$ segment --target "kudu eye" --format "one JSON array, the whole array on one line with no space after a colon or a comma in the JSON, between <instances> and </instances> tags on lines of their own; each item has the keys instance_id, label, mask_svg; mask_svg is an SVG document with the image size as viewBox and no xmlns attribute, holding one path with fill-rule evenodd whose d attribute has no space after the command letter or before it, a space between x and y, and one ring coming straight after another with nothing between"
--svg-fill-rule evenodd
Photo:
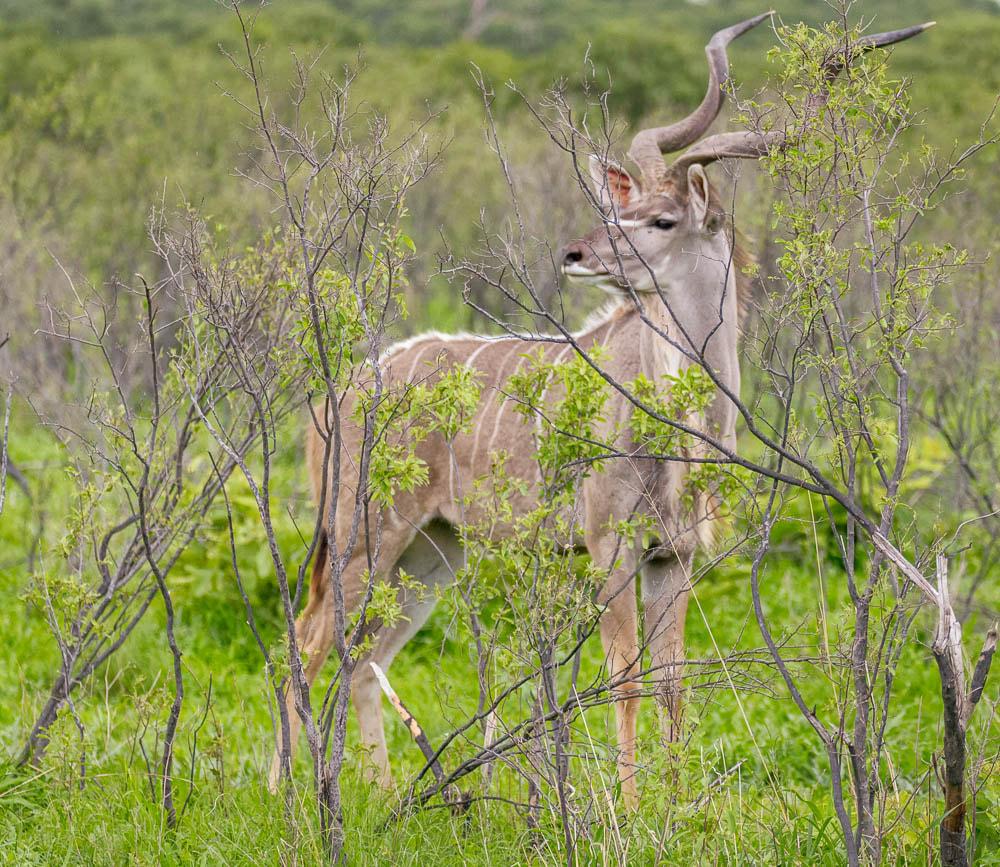
<instances>
[{"instance_id":1,"label":"kudu eye","mask_svg":"<svg viewBox=\"0 0 1000 867\"><path fill-rule=\"evenodd\" d=\"M654 226L659 229L666 230L672 229L676 225L676 221L666 218L661 217L654 222Z\"/></svg>"}]
</instances>

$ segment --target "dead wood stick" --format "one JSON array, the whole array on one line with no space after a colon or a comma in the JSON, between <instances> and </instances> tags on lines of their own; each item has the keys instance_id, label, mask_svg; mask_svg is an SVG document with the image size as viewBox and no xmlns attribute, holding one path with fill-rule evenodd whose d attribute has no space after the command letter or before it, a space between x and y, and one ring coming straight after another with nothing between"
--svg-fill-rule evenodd
<instances>
[{"instance_id":1,"label":"dead wood stick","mask_svg":"<svg viewBox=\"0 0 1000 867\"><path fill-rule=\"evenodd\" d=\"M411 712L407 709L392 687L382 669L373 661L369 663L381 688L409 730L414 740L422 752L435 778L439 783L444 780L445 774L436 756L435 751L429 742L421 727Z\"/></svg>"},{"instance_id":2,"label":"dead wood stick","mask_svg":"<svg viewBox=\"0 0 1000 867\"><path fill-rule=\"evenodd\" d=\"M968 699L968 713L969 717L982 695L991 665L992 659L996 650L1000 636L998 632L998 623L994 622L988 633L972 675ZM968 724L968 718L964 721Z\"/></svg>"},{"instance_id":3,"label":"dead wood stick","mask_svg":"<svg viewBox=\"0 0 1000 867\"><path fill-rule=\"evenodd\" d=\"M433 748L415 717L405 706L392 687L382 669L372 660L370 665L382 690L386 695L408 729L424 756L438 784L443 785L446 776L437 757L437 751ZM454 809L463 813L470 801L462 792L452 785L445 785L442 789L442 795L446 803L452 804Z\"/></svg>"},{"instance_id":4,"label":"dead wood stick","mask_svg":"<svg viewBox=\"0 0 1000 867\"><path fill-rule=\"evenodd\" d=\"M493 710L487 715L486 720L484 736L484 749L487 749L493 745L499 724L499 717L496 711ZM489 789L495 767L495 762L487 762L485 771L484 788Z\"/></svg>"},{"instance_id":5,"label":"dead wood stick","mask_svg":"<svg viewBox=\"0 0 1000 867\"><path fill-rule=\"evenodd\" d=\"M938 589L938 625L932 648L940 673L943 710L943 746L944 772L942 782L945 798L945 812L940 824L940 852L943 867L968 867L968 857L965 820L968 809L965 781L967 757L967 729L976 705L981 697L998 641L998 627L995 623L988 633L972 675L970 686L966 692L961 626L951 606L947 572L947 559L940 553L937 557L936 574Z\"/></svg>"}]
</instances>

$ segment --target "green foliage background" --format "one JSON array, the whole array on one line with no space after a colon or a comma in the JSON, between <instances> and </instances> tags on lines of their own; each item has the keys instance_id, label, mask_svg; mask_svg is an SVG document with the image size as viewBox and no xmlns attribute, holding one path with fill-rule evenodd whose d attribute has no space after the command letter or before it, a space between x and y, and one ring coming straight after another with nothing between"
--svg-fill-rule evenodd
<instances>
[{"instance_id":1,"label":"green foliage background","mask_svg":"<svg viewBox=\"0 0 1000 867\"><path fill-rule=\"evenodd\" d=\"M2 0L0 16L0 298L11 342L3 354L36 407L55 406L87 393L87 371L71 353L38 342L47 307L67 297L62 267L101 290L157 268L145 231L150 209L194 204L214 221L220 242L239 250L274 224L273 201L232 172L250 169L255 143L233 98L245 84L218 47L239 51L238 31L229 12L206 0ZM747 1L503 2L476 40L463 39L470 4L453 0L309 2L276 1L260 17L256 35L267 43L266 76L277 100L291 75L288 46L305 57L323 50L321 68L334 72L363 58L357 93L401 130L431 115L428 132L448 145L436 174L413 195L407 232L421 254L410 280L408 329L482 326L435 267L444 241L460 252L474 251L480 212L497 224L510 215L505 188L484 142L482 104L469 71L473 62L497 85L495 110L527 202L549 199L569 167L555 162L519 100L501 86L510 77L532 98L555 79L580 80L587 50L598 75L613 84L611 107L627 144L627 129L689 111L704 93L703 46L712 30L763 10ZM275 863L283 822L280 803L266 794L261 778L272 744L262 665L231 580L223 514L219 513L173 574L190 694L183 724L184 750L199 737L194 792L178 833L167 833L133 756L146 707L163 687L168 661L157 608L79 700L97 777L81 791L69 759L75 732L67 721L39 772L7 770L0 780L0 863ZM725 688L694 693L699 724L670 791L650 785L643 803L668 805L669 829L629 824L637 864L664 853L667 863L693 863L706 850L735 863L842 863L842 854L831 816L826 770L805 725L787 702L749 693L738 701ZM74 508L64 449L22 398L15 406L10 452L33 486L32 499L11 487L0 534L0 755L14 755L47 687L56 652L41 613L21 599L31 573L51 551ZM936 17L939 26L894 51L893 71L913 77L913 104L926 108L925 138L944 147L976 135L1000 88L1000 9L988 0L858 2L852 13L879 31ZM511 814L491 805L478 806L468 827L437 810L377 834L386 807L358 777L363 757L354 752L347 786L349 848L363 863L502 863L548 863ZM398 661L397 688L435 741L475 705L474 672L465 635L445 603ZM776 621L796 623L813 643L820 631L816 566L819 562L831 612L845 602L834 549L805 498L786 529L787 570L768 576ZM746 571L731 563L699 586L687 623L692 657L711 656L714 648L750 649L761 643L747 622ZM987 252L995 242L992 215L999 201L996 157L988 154L962 182L977 194L935 216L935 234ZM930 653L918 645L901 664L898 706L920 712L891 721L924 763L936 744L937 697ZM271 567L248 494L232 488L243 577L264 621L265 640L276 641L280 627ZM290 557L303 556L312 518L297 431L287 430L274 487L284 491L280 542ZM932 781L903 771L898 799L917 815L895 845L899 863L923 862L934 846L935 812L923 808ZM749 91L764 82L764 54L775 38L763 27L732 47L733 72ZM1000 795L995 784L979 794L978 863L1000 863ZM538 206L532 227L556 248L592 218L588 214ZM390 721L391 755L398 778L419 767L419 757L403 728ZM826 3L790 0L777 9L785 21L818 24L832 16ZM690 809L719 772L743 763L702 813ZM749 202L746 223L766 241L767 209ZM938 447L929 441L920 452L927 476L941 475ZM655 753L652 714L642 714L647 755ZM595 639L587 648L585 668L596 673L601 652ZM771 813L774 787L783 791L787 821ZM979 600L986 609L1000 607L996 582ZM301 864L321 857L304 842ZM308 801L300 809L304 828L312 820ZM211 681L213 703L200 723Z\"/></svg>"}]
</instances>

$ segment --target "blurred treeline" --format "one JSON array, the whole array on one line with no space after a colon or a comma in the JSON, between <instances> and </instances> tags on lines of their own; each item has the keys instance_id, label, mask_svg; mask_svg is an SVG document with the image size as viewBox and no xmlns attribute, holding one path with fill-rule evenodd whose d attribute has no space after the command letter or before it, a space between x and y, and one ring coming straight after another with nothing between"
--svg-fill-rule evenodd
<instances>
[{"instance_id":1,"label":"blurred treeline","mask_svg":"<svg viewBox=\"0 0 1000 867\"><path fill-rule=\"evenodd\" d=\"M238 250L280 220L272 197L233 171L253 172L255 139L246 126L252 120L230 94L247 99L249 86L223 52L242 49L232 11L210 0L4 0L0 17L0 221L0 298L12 337L9 348L22 393L36 393L75 377L69 345L40 337L68 296L67 275L127 309L128 293L117 288L159 276L145 226L154 207L172 215L188 204L209 219L223 242ZM713 30L762 11L758 0L574 2L440 0L317 2L278 0L262 11L254 33L264 47L264 67L273 105L280 110L292 77L292 52L306 60L322 52L316 71L336 75L359 61L364 66L352 93L376 113L384 113L401 136L429 117L425 132L444 149L434 175L409 200L411 234L419 254L411 275L409 329L482 326L454 286L436 274L438 257L448 245L464 256L477 254L480 212L490 226L501 227L511 214L510 196L483 133L484 109L471 72L476 65L496 89L494 112L509 156L528 230L555 248L592 221L570 176L570 166L504 82L511 79L534 102L559 80L582 102L582 80L590 74L598 91L609 86L620 154L639 123L668 121L692 109L703 95L706 77L703 47ZM988 0L857 2L851 23L869 22L876 31L936 18L939 26L895 51L893 70L914 78L912 100L926 111L925 138L946 150L977 135L999 89L1000 6ZM984 250L992 242L997 162L990 154L960 183L980 190L933 223L941 235ZM776 36L763 27L734 44L729 55L744 95L766 84L766 54ZM769 187L749 184L744 224L766 255ZM777 10L783 21L817 24L837 16L826 3L787 0Z\"/></svg>"}]
</instances>

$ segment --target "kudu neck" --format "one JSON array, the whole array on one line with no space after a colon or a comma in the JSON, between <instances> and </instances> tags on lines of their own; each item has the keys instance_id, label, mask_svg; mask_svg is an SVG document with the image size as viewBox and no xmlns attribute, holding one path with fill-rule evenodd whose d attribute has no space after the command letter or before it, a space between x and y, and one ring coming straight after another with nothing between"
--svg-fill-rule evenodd
<instances>
[{"instance_id":1,"label":"kudu neck","mask_svg":"<svg viewBox=\"0 0 1000 867\"><path fill-rule=\"evenodd\" d=\"M657 274L658 292L644 293L641 299L650 321L685 358L685 365L698 362L722 369L731 360L737 341L739 318L734 264L730 245L724 233L694 237L679 250L673 253Z\"/></svg>"},{"instance_id":2,"label":"kudu neck","mask_svg":"<svg viewBox=\"0 0 1000 867\"><path fill-rule=\"evenodd\" d=\"M655 382L662 382L663 374L673 374L693 364L699 364L711 371L714 379L732 394L738 394L740 386L738 359L739 309L736 294L735 269L728 240L722 234L701 239L709 243L685 245L683 252L675 254L661 280L658 273L659 292L645 293L641 296L647 320L654 327L645 329L642 353L647 362L647 376ZM706 423L715 434L730 445L735 443L736 410L732 401L720 392L706 414Z\"/></svg>"}]
</instances>

